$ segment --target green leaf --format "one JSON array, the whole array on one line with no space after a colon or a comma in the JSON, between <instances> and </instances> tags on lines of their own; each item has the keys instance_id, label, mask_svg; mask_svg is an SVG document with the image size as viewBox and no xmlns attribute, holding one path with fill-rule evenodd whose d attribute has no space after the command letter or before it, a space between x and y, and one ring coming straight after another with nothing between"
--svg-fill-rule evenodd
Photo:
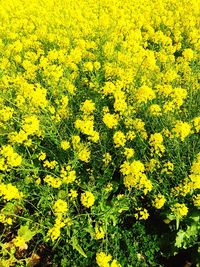
<instances>
[{"instance_id":1,"label":"green leaf","mask_svg":"<svg viewBox=\"0 0 200 267\"><path fill-rule=\"evenodd\" d=\"M80 254L86 258L87 258L87 256L81 247L78 243L78 239L74 236L70 239L72 240L72 244L73 248L79 252Z\"/></svg>"},{"instance_id":2,"label":"green leaf","mask_svg":"<svg viewBox=\"0 0 200 267\"><path fill-rule=\"evenodd\" d=\"M186 233L182 230L179 230L177 234L176 239L175 246L179 248L181 248L184 240L185 234Z\"/></svg>"},{"instance_id":3,"label":"green leaf","mask_svg":"<svg viewBox=\"0 0 200 267\"><path fill-rule=\"evenodd\" d=\"M89 233L92 238L96 235L95 234L93 227L89 227L89 226L86 228L83 229L88 233Z\"/></svg>"},{"instance_id":4,"label":"green leaf","mask_svg":"<svg viewBox=\"0 0 200 267\"><path fill-rule=\"evenodd\" d=\"M29 229L28 225L21 225L19 230L18 231L18 236L20 236L24 238L25 242L27 242L31 240L33 236L37 233L37 231L33 231Z\"/></svg>"}]
</instances>

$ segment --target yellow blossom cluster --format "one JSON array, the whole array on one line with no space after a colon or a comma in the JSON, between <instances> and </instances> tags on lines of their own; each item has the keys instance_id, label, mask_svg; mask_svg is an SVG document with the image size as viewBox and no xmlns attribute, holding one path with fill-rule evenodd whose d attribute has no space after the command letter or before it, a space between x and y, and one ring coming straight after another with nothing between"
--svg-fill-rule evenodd
<instances>
[{"instance_id":1,"label":"yellow blossom cluster","mask_svg":"<svg viewBox=\"0 0 200 267\"><path fill-rule=\"evenodd\" d=\"M116 259L112 260L112 256L109 254L104 253L106 252L98 252L96 255L96 261L98 266L101 267L122 267L120 266L122 265L115 260Z\"/></svg>"},{"instance_id":2,"label":"yellow blossom cluster","mask_svg":"<svg viewBox=\"0 0 200 267\"><path fill-rule=\"evenodd\" d=\"M159 156L163 156L162 155L165 151L165 146L163 144L163 138L161 133L155 133L151 135L149 141L151 148L152 154L154 154L154 153Z\"/></svg>"},{"instance_id":3,"label":"yellow blossom cluster","mask_svg":"<svg viewBox=\"0 0 200 267\"><path fill-rule=\"evenodd\" d=\"M171 210L177 218L182 218L182 217L187 215L188 211L188 209L186 205L184 204L177 203L175 204L171 207Z\"/></svg>"},{"instance_id":4,"label":"yellow blossom cluster","mask_svg":"<svg viewBox=\"0 0 200 267\"><path fill-rule=\"evenodd\" d=\"M136 100L139 104L142 103L146 103L146 102L155 98L156 98L155 92L149 87L145 85L143 85L143 86L139 88L136 92Z\"/></svg>"},{"instance_id":5,"label":"yellow blossom cluster","mask_svg":"<svg viewBox=\"0 0 200 267\"><path fill-rule=\"evenodd\" d=\"M95 229L95 236L97 240L103 239L105 235L104 229L100 226L96 226Z\"/></svg>"},{"instance_id":6,"label":"yellow blossom cluster","mask_svg":"<svg viewBox=\"0 0 200 267\"><path fill-rule=\"evenodd\" d=\"M65 166L62 167L60 171L60 176L62 180L62 182L67 184L72 183L75 181L76 177L76 171L72 169L73 168L69 165L65 167Z\"/></svg>"},{"instance_id":7,"label":"yellow blossom cluster","mask_svg":"<svg viewBox=\"0 0 200 267\"><path fill-rule=\"evenodd\" d=\"M59 238L59 237L61 233L61 228L63 228L66 224L67 221L68 223L68 219L63 219L63 215L68 211L68 206L66 202L61 199L58 199L54 204L53 209L56 216L56 218L54 226L48 231L47 235L50 236L52 241L54 241Z\"/></svg>"},{"instance_id":8,"label":"yellow blossom cluster","mask_svg":"<svg viewBox=\"0 0 200 267\"><path fill-rule=\"evenodd\" d=\"M155 208L157 209L161 209L164 205L166 201L166 199L162 194L158 194L153 201L153 203L152 203Z\"/></svg>"},{"instance_id":9,"label":"yellow blossom cluster","mask_svg":"<svg viewBox=\"0 0 200 267\"><path fill-rule=\"evenodd\" d=\"M188 122L177 121L175 127L171 130L173 131L175 136L181 139L181 141L185 141L184 140L191 132L191 128L190 124L186 123Z\"/></svg>"},{"instance_id":10,"label":"yellow blossom cluster","mask_svg":"<svg viewBox=\"0 0 200 267\"><path fill-rule=\"evenodd\" d=\"M54 188L59 188L61 186L62 182L60 178L54 177L51 175L46 175L44 179L44 180L46 183Z\"/></svg>"},{"instance_id":11,"label":"yellow blossom cluster","mask_svg":"<svg viewBox=\"0 0 200 267\"><path fill-rule=\"evenodd\" d=\"M36 134L39 135L41 134L41 132L39 128L39 121L37 117L38 116L32 115L25 117L22 123L22 126L19 132L12 132L9 137L10 141L11 142L21 144L29 139L28 138L28 137Z\"/></svg>"},{"instance_id":12,"label":"yellow blossom cluster","mask_svg":"<svg viewBox=\"0 0 200 267\"><path fill-rule=\"evenodd\" d=\"M198 195L194 196L193 200L194 206L198 207L199 209L200 207L200 194L196 194Z\"/></svg>"},{"instance_id":13,"label":"yellow blossom cluster","mask_svg":"<svg viewBox=\"0 0 200 267\"><path fill-rule=\"evenodd\" d=\"M69 141L63 140L62 140L60 145L63 150L66 150L70 148L70 144Z\"/></svg>"},{"instance_id":14,"label":"yellow blossom cluster","mask_svg":"<svg viewBox=\"0 0 200 267\"><path fill-rule=\"evenodd\" d=\"M4 200L9 201L13 199L21 199L23 197L23 193L18 190L18 188L10 183L8 184L0 183L0 195Z\"/></svg>"},{"instance_id":15,"label":"yellow blossom cluster","mask_svg":"<svg viewBox=\"0 0 200 267\"><path fill-rule=\"evenodd\" d=\"M8 217L3 214L0 214L0 222L4 224L12 225L13 221L12 218Z\"/></svg>"},{"instance_id":16,"label":"yellow blossom cluster","mask_svg":"<svg viewBox=\"0 0 200 267\"><path fill-rule=\"evenodd\" d=\"M153 186L150 180L149 180L144 172L145 171L145 167L143 163L139 161L135 161L135 160L131 163L130 163L126 161L121 165L121 171L124 176L124 184L130 191L132 187L138 188L137 189L141 190L146 194L152 190Z\"/></svg>"},{"instance_id":17,"label":"yellow blossom cluster","mask_svg":"<svg viewBox=\"0 0 200 267\"><path fill-rule=\"evenodd\" d=\"M115 133L113 137L114 143L116 148L121 147L123 147L125 145L126 141L126 137L122 131L119 131L115 132Z\"/></svg>"},{"instance_id":18,"label":"yellow blossom cluster","mask_svg":"<svg viewBox=\"0 0 200 267\"><path fill-rule=\"evenodd\" d=\"M86 207L87 208L89 208L94 205L95 199L95 198L92 192L87 191L81 194L81 201L82 205Z\"/></svg>"},{"instance_id":19,"label":"yellow blossom cluster","mask_svg":"<svg viewBox=\"0 0 200 267\"><path fill-rule=\"evenodd\" d=\"M147 210L148 209L143 208L145 209L139 208L136 209L135 218L138 220L147 220L149 216L149 214Z\"/></svg>"},{"instance_id":20,"label":"yellow blossom cluster","mask_svg":"<svg viewBox=\"0 0 200 267\"><path fill-rule=\"evenodd\" d=\"M116 115L115 114L105 113L103 117L103 121L107 127L111 129L112 128L116 128L116 127L118 124L118 120Z\"/></svg>"},{"instance_id":21,"label":"yellow blossom cluster","mask_svg":"<svg viewBox=\"0 0 200 267\"><path fill-rule=\"evenodd\" d=\"M14 151L13 147L10 145L3 145L0 149L0 156L1 154L0 163L0 170L4 171L8 169L13 167L17 167L21 165L22 161L22 156L18 154L18 153Z\"/></svg>"}]
</instances>

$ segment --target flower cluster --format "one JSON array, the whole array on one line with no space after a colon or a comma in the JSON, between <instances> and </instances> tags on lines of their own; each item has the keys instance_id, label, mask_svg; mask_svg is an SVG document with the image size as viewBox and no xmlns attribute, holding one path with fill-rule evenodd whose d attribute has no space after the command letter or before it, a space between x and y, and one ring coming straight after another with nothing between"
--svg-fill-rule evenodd
<instances>
[{"instance_id":1,"label":"flower cluster","mask_svg":"<svg viewBox=\"0 0 200 267\"><path fill-rule=\"evenodd\" d=\"M94 193L92 193L88 191L87 191L81 194L81 201L82 205L86 207L87 208L91 207L91 205L92 207L95 201L95 198L93 194Z\"/></svg>"},{"instance_id":2,"label":"flower cluster","mask_svg":"<svg viewBox=\"0 0 200 267\"><path fill-rule=\"evenodd\" d=\"M126 161L121 165L121 171L124 176L124 184L129 190L133 187L134 187L140 190L143 190L144 194L147 194L147 192L151 191L153 186L150 180L149 180L144 172L145 170L144 164L142 162L134 160L132 163L130 163Z\"/></svg>"},{"instance_id":3,"label":"flower cluster","mask_svg":"<svg viewBox=\"0 0 200 267\"><path fill-rule=\"evenodd\" d=\"M96 261L98 266L101 267L121 267L121 263L120 265L115 259L113 260L112 261L112 256L109 254L104 253L106 252L98 252L96 255Z\"/></svg>"}]
</instances>

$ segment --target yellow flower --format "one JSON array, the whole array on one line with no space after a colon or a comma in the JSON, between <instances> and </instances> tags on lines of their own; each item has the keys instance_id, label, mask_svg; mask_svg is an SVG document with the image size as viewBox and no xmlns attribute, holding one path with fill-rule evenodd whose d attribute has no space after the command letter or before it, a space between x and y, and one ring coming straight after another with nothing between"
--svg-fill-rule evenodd
<instances>
[{"instance_id":1,"label":"yellow flower","mask_svg":"<svg viewBox=\"0 0 200 267\"><path fill-rule=\"evenodd\" d=\"M32 135L33 134L38 133L39 129L39 122L38 118L34 115L30 116L28 116L24 119L22 128L28 135Z\"/></svg>"},{"instance_id":2,"label":"yellow flower","mask_svg":"<svg viewBox=\"0 0 200 267\"><path fill-rule=\"evenodd\" d=\"M68 206L66 202L60 199L58 199L54 204L53 208L56 215L57 214L62 213L66 213L68 209Z\"/></svg>"},{"instance_id":3,"label":"yellow flower","mask_svg":"<svg viewBox=\"0 0 200 267\"><path fill-rule=\"evenodd\" d=\"M82 205L86 207L87 208L91 207L91 205L92 207L95 201L95 198L93 194L91 192L87 191L86 192L81 194L81 201Z\"/></svg>"},{"instance_id":4,"label":"yellow flower","mask_svg":"<svg viewBox=\"0 0 200 267\"><path fill-rule=\"evenodd\" d=\"M10 183L8 184L0 183L0 196L2 196L5 200L9 201L13 199L21 199L23 196L23 194L14 186Z\"/></svg>"},{"instance_id":5,"label":"yellow flower","mask_svg":"<svg viewBox=\"0 0 200 267\"><path fill-rule=\"evenodd\" d=\"M53 169L57 166L58 162L54 160L52 161L45 160L43 163L43 166L49 168L49 169Z\"/></svg>"},{"instance_id":6,"label":"yellow flower","mask_svg":"<svg viewBox=\"0 0 200 267\"><path fill-rule=\"evenodd\" d=\"M97 61L95 63L94 61L94 66L95 70L99 70L101 67L101 63Z\"/></svg>"},{"instance_id":7,"label":"yellow flower","mask_svg":"<svg viewBox=\"0 0 200 267\"><path fill-rule=\"evenodd\" d=\"M148 209L143 208L145 209L139 208L136 209L137 213L135 215L136 219L141 220L147 220L149 216L149 214L147 210Z\"/></svg>"},{"instance_id":8,"label":"yellow flower","mask_svg":"<svg viewBox=\"0 0 200 267\"><path fill-rule=\"evenodd\" d=\"M50 175L46 175L44 179L44 183L45 181L46 183L54 188L59 188L61 186L62 182L59 178L54 178L54 177Z\"/></svg>"},{"instance_id":9,"label":"yellow flower","mask_svg":"<svg viewBox=\"0 0 200 267\"><path fill-rule=\"evenodd\" d=\"M20 130L18 133L16 132L11 133L9 136L9 138L10 142L15 143L21 144L25 142L26 141L28 141L28 135L24 130Z\"/></svg>"},{"instance_id":10,"label":"yellow flower","mask_svg":"<svg viewBox=\"0 0 200 267\"><path fill-rule=\"evenodd\" d=\"M111 263L110 267L121 267L121 264L119 263L114 259Z\"/></svg>"},{"instance_id":11,"label":"yellow flower","mask_svg":"<svg viewBox=\"0 0 200 267\"><path fill-rule=\"evenodd\" d=\"M143 190L144 194L146 194L150 191L152 190L153 186L151 182L144 173L145 170L144 165L142 162L138 161L134 161L131 163L130 163L126 161L121 165L121 171L124 176L124 184L130 191L132 187L135 187L141 190Z\"/></svg>"},{"instance_id":12,"label":"yellow flower","mask_svg":"<svg viewBox=\"0 0 200 267\"><path fill-rule=\"evenodd\" d=\"M103 156L103 161L106 166L111 162L112 158L113 157L109 154L111 153L105 153Z\"/></svg>"},{"instance_id":13,"label":"yellow flower","mask_svg":"<svg viewBox=\"0 0 200 267\"><path fill-rule=\"evenodd\" d=\"M84 120L78 119L75 121L75 127L80 130L83 134L85 134L89 136L88 139L94 141L92 142L97 142L99 139L99 134L98 132L94 130L94 121L92 116L88 117L90 116L84 116L83 119Z\"/></svg>"},{"instance_id":14,"label":"yellow flower","mask_svg":"<svg viewBox=\"0 0 200 267\"><path fill-rule=\"evenodd\" d=\"M147 171L152 172L155 170L157 170L155 169L160 167L160 164L158 160L154 159L150 159L150 160L146 165L146 167Z\"/></svg>"},{"instance_id":15,"label":"yellow flower","mask_svg":"<svg viewBox=\"0 0 200 267\"><path fill-rule=\"evenodd\" d=\"M57 217L58 216L56 219L55 224L51 229L50 228L47 234L47 236L50 236L53 242L54 241L60 236L61 232L61 227L62 229L65 225L65 224L62 220L62 214L61 212L61 217L59 213L57 213Z\"/></svg>"},{"instance_id":16,"label":"yellow flower","mask_svg":"<svg viewBox=\"0 0 200 267\"><path fill-rule=\"evenodd\" d=\"M80 110L86 114L88 114L92 113L95 109L95 103L91 100L85 100L81 105Z\"/></svg>"},{"instance_id":17,"label":"yellow flower","mask_svg":"<svg viewBox=\"0 0 200 267\"><path fill-rule=\"evenodd\" d=\"M159 194L158 194L153 201L152 205L153 203L153 206L157 209L161 209L165 203L166 201L165 197L163 195Z\"/></svg>"},{"instance_id":18,"label":"yellow flower","mask_svg":"<svg viewBox=\"0 0 200 267\"><path fill-rule=\"evenodd\" d=\"M84 65L84 69L85 71L89 71L92 72L93 70L93 63L91 62L85 62Z\"/></svg>"},{"instance_id":19,"label":"yellow flower","mask_svg":"<svg viewBox=\"0 0 200 267\"><path fill-rule=\"evenodd\" d=\"M161 171L161 173L171 174L173 172L174 168L174 164L172 162L168 161L168 162L164 164L164 167Z\"/></svg>"},{"instance_id":20,"label":"yellow flower","mask_svg":"<svg viewBox=\"0 0 200 267\"><path fill-rule=\"evenodd\" d=\"M46 158L46 153L45 152L41 152L39 155L38 159L42 161L44 161Z\"/></svg>"},{"instance_id":21,"label":"yellow flower","mask_svg":"<svg viewBox=\"0 0 200 267\"><path fill-rule=\"evenodd\" d=\"M62 179L63 183L69 184L74 182L76 178L76 171L72 169L70 165L66 166L68 167L62 167L60 172L60 176Z\"/></svg>"},{"instance_id":22,"label":"yellow flower","mask_svg":"<svg viewBox=\"0 0 200 267\"><path fill-rule=\"evenodd\" d=\"M106 253L102 252L98 252L96 255L96 261L98 266L101 267L110 267L110 263L109 262L111 261L112 257L109 253L108 256Z\"/></svg>"},{"instance_id":23,"label":"yellow flower","mask_svg":"<svg viewBox=\"0 0 200 267\"><path fill-rule=\"evenodd\" d=\"M52 241L55 241L60 236L61 232L60 230L61 228L57 226L55 226L50 229L49 230L47 234L47 236L51 236Z\"/></svg>"},{"instance_id":24,"label":"yellow flower","mask_svg":"<svg viewBox=\"0 0 200 267\"><path fill-rule=\"evenodd\" d=\"M5 145L0 149L0 153L7 162L8 166L15 167L20 166L22 162L22 158L18 153L14 152L14 150L12 146L10 145Z\"/></svg>"},{"instance_id":25,"label":"yellow flower","mask_svg":"<svg viewBox=\"0 0 200 267\"><path fill-rule=\"evenodd\" d=\"M80 140L81 142L80 136L76 135L72 136L72 144L74 149L77 149L79 146Z\"/></svg>"},{"instance_id":26,"label":"yellow flower","mask_svg":"<svg viewBox=\"0 0 200 267\"><path fill-rule=\"evenodd\" d=\"M10 120L12 118L14 111L14 109L6 106L2 109L0 109L0 122L3 121L1 122L6 122Z\"/></svg>"},{"instance_id":27,"label":"yellow flower","mask_svg":"<svg viewBox=\"0 0 200 267\"><path fill-rule=\"evenodd\" d=\"M151 100L155 98L156 98L156 94L155 94L154 90L149 87L145 85L141 86L136 92L136 96L135 94L136 100L139 103L147 103L147 101Z\"/></svg>"},{"instance_id":28,"label":"yellow flower","mask_svg":"<svg viewBox=\"0 0 200 267\"><path fill-rule=\"evenodd\" d=\"M193 197L193 201L194 205L195 206L199 208L200 208L200 194L197 194L197 195Z\"/></svg>"},{"instance_id":29,"label":"yellow flower","mask_svg":"<svg viewBox=\"0 0 200 267\"><path fill-rule=\"evenodd\" d=\"M162 115L161 111L162 111L160 106L156 104L152 104L149 109L151 115L158 116Z\"/></svg>"},{"instance_id":30,"label":"yellow flower","mask_svg":"<svg viewBox=\"0 0 200 267\"><path fill-rule=\"evenodd\" d=\"M171 206L171 211L173 212L176 217L181 218L187 215L188 211L188 209L186 205L184 204L176 203L175 206L174 204L172 208Z\"/></svg>"},{"instance_id":31,"label":"yellow flower","mask_svg":"<svg viewBox=\"0 0 200 267\"><path fill-rule=\"evenodd\" d=\"M176 109L183 105L184 101L187 97L187 90L182 88L174 88L171 94L171 96L173 100L171 102L173 106L174 104L174 106Z\"/></svg>"},{"instance_id":32,"label":"yellow flower","mask_svg":"<svg viewBox=\"0 0 200 267\"><path fill-rule=\"evenodd\" d=\"M149 142L151 146L151 150L152 154L154 153L158 155L158 156L162 156L162 155L165 151L165 146L163 144L163 138L161 133L154 133L156 134L151 134L149 141Z\"/></svg>"},{"instance_id":33,"label":"yellow flower","mask_svg":"<svg viewBox=\"0 0 200 267\"><path fill-rule=\"evenodd\" d=\"M88 163L90 159L91 152L90 152L89 148L83 145L82 144L79 148L78 155L78 159L80 159L80 160L85 162Z\"/></svg>"},{"instance_id":34,"label":"yellow flower","mask_svg":"<svg viewBox=\"0 0 200 267\"><path fill-rule=\"evenodd\" d=\"M105 188L105 192L107 192L107 193L112 191L113 189L113 184L109 182L106 186Z\"/></svg>"},{"instance_id":35,"label":"yellow flower","mask_svg":"<svg viewBox=\"0 0 200 267\"><path fill-rule=\"evenodd\" d=\"M191 61L194 57L194 53L192 49L188 48L189 49L185 49L183 52L183 57L186 59L184 60Z\"/></svg>"},{"instance_id":36,"label":"yellow flower","mask_svg":"<svg viewBox=\"0 0 200 267\"><path fill-rule=\"evenodd\" d=\"M70 199L74 199L77 198L78 194L76 190L70 189L70 191L69 196L72 198Z\"/></svg>"},{"instance_id":37,"label":"yellow flower","mask_svg":"<svg viewBox=\"0 0 200 267\"><path fill-rule=\"evenodd\" d=\"M61 140L61 145L60 145L63 150L66 150L70 148L70 143L67 141L63 140L62 142Z\"/></svg>"},{"instance_id":38,"label":"yellow flower","mask_svg":"<svg viewBox=\"0 0 200 267\"><path fill-rule=\"evenodd\" d=\"M195 159L193 163L192 162L191 170L191 174L189 176L190 180L192 184L192 189L200 189L200 153L198 153L196 157L196 161Z\"/></svg>"},{"instance_id":39,"label":"yellow flower","mask_svg":"<svg viewBox=\"0 0 200 267\"><path fill-rule=\"evenodd\" d=\"M113 137L114 143L116 148L121 147L123 147L124 146L126 142L126 138L123 132L122 131L119 131L115 132L115 133Z\"/></svg>"},{"instance_id":40,"label":"yellow flower","mask_svg":"<svg viewBox=\"0 0 200 267\"><path fill-rule=\"evenodd\" d=\"M127 105L125 97L125 93L124 92L120 90L116 90L113 94L114 94L115 101L114 104L114 108L115 112L121 112L121 113L125 112L126 108L127 110Z\"/></svg>"},{"instance_id":41,"label":"yellow flower","mask_svg":"<svg viewBox=\"0 0 200 267\"><path fill-rule=\"evenodd\" d=\"M103 94L107 95L115 92L116 88L116 86L111 82L106 82L103 88L102 87Z\"/></svg>"},{"instance_id":42,"label":"yellow flower","mask_svg":"<svg viewBox=\"0 0 200 267\"><path fill-rule=\"evenodd\" d=\"M102 227L100 226L101 227L96 226L95 229L95 235L97 240L102 239L104 238L105 234L105 233Z\"/></svg>"},{"instance_id":43,"label":"yellow flower","mask_svg":"<svg viewBox=\"0 0 200 267\"><path fill-rule=\"evenodd\" d=\"M133 148L125 148L124 150L124 154L128 160L129 159L132 158L135 152Z\"/></svg>"},{"instance_id":44,"label":"yellow flower","mask_svg":"<svg viewBox=\"0 0 200 267\"><path fill-rule=\"evenodd\" d=\"M127 140L131 140L130 141L134 140L136 136L135 132L130 130L130 131L127 132L126 136Z\"/></svg>"},{"instance_id":45,"label":"yellow flower","mask_svg":"<svg viewBox=\"0 0 200 267\"><path fill-rule=\"evenodd\" d=\"M116 115L114 114L113 114L108 113L104 114L103 118L103 122L105 123L107 127L111 129L112 128L116 128L116 127L118 124L118 120Z\"/></svg>"},{"instance_id":46,"label":"yellow flower","mask_svg":"<svg viewBox=\"0 0 200 267\"><path fill-rule=\"evenodd\" d=\"M23 249L27 249L27 245L25 241L23 236L18 236L12 240L13 244L17 247L18 247L22 250Z\"/></svg>"},{"instance_id":47,"label":"yellow flower","mask_svg":"<svg viewBox=\"0 0 200 267\"><path fill-rule=\"evenodd\" d=\"M196 133L199 133L200 131L200 117L195 117L192 121L194 128Z\"/></svg>"},{"instance_id":48,"label":"yellow flower","mask_svg":"<svg viewBox=\"0 0 200 267\"><path fill-rule=\"evenodd\" d=\"M191 133L191 125L189 123L180 121L177 121L175 127L171 130L174 132L175 136L180 138L182 142L183 141L184 141L187 136Z\"/></svg>"}]
</instances>

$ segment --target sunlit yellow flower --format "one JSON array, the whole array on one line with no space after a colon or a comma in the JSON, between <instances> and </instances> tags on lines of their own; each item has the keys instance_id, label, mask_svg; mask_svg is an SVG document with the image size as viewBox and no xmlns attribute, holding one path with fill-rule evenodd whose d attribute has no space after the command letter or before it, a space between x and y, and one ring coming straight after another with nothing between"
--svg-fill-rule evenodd
<instances>
[{"instance_id":1,"label":"sunlit yellow flower","mask_svg":"<svg viewBox=\"0 0 200 267\"><path fill-rule=\"evenodd\" d=\"M91 207L91 205L92 207L95 201L95 198L93 194L91 192L87 191L86 192L81 194L81 201L82 205L86 207L87 208Z\"/></svg>"}]
</instances>

